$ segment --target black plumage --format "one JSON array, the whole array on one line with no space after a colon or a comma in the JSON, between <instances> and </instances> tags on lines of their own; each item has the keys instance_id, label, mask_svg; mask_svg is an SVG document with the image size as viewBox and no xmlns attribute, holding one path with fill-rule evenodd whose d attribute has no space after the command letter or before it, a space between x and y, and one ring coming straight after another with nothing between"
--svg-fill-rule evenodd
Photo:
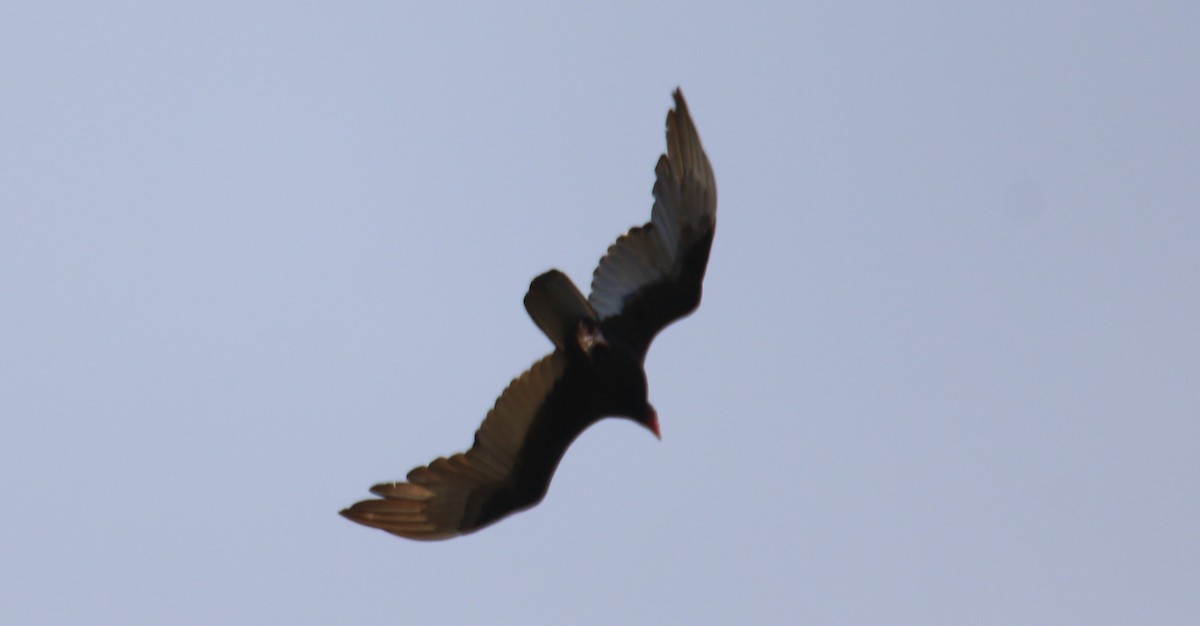
<instances>
[{"instance_id":1,"label":"black plumage","mask_svg":"<svg viewBox=\"0 0 1200 626\"><path fill-rule=\"evenodd\" d=\"M680 90L675 90L675 108L667 116L667 151L657 162L651 221L624 234L610 247L594 272L590 294L586 299L565 274L553 269L533 279L524 301L529 315L555 345L555 349L508 385L482 423L469 450L411 470L406 482L375 485L370 491L380 498L362 501L341 512L348 519L404 537L421 540L443 539L475 531L512 513L533 506L544 497L558 463L576 437L604 416L629 418L659 435L657 416L649 401L643 362L654 336L669 324L697 309L715 227L717 186Z\"/></svg>"}]
</instances>

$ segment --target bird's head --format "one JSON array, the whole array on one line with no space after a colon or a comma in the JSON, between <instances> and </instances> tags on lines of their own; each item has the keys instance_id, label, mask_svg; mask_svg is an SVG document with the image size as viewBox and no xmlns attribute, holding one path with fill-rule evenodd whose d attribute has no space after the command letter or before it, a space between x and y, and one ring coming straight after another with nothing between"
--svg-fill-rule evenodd
<instances>
[{"instance_id":1,"label":"bird's head","mask_svg":"<svg viewBox=\"0 0 1200 626\"><path fill-rule=\"evenodd\" d=\"M626 417L646 428L661 440L661 435L656 409L648 402L648 385L640 356L619 341L596 346L589 357L589 363L598 380L603 414Z\"/></svg>"},{"instance_id":2,"label":"bird's head","mask_svg":"<svg viewBox=\"0 0 1200 626\"><path fill-rule=\"evenodd\" d=\"M643 409L639 414L633 416L634 421L651 431L660 441L662 439L660 429L657 413L653 406L646 402Z\"/></svg>"},{"instance_id":3,"label":"bird's head","mask_svg":"<svg viewBox=\"0 0 1200 626\"><path fill-rule=\"evenodd\" d=\"M625 414L655 435L661 441L661 433L656 409L648 402L648 386L646 382L645 375L639 364L636 370L630 369L633 374L626 383L624 389L628 391L624 397L627 401Z\"/></svg>"}]
</instances>

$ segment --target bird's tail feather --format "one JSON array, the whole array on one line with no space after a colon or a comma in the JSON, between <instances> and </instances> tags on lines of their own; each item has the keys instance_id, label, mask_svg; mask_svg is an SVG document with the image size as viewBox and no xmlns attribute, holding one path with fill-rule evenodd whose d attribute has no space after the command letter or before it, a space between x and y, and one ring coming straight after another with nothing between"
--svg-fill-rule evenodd
<instances>
[{"instance_id":1,"label":"bird's tail feather","mask_svg":"<svg viewBox=\"0 0 1200 626\"><path fill-rule=\"evenodd\" d=\"M597 321L597 315L588 301L568 277L558 270L550 270L534 279L524 299L524 303L528 313L535 323L551 340L560 349L564 349L576 331L576 325L581 320Z\"/></svg>"}]
</instances>

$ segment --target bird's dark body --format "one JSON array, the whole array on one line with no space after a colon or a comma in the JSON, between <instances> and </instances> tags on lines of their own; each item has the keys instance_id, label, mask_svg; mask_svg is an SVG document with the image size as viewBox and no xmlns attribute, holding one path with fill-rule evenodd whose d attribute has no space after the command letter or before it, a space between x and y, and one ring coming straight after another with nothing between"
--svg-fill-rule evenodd
<instances>
[{"instance_id":1,"label":"bird's dark body","mask_svg":"<svg viewBox=\"0 0 1200 626\"><path fill-rule=\"evenodd\" d=\"M680 91L675 92L676 107L667 116L667 153L658 160L651 221L628 231L609 248L593 275L590 295L586 298L565 274L552 269L533 280L523 303L532 319L556 348L510 384L480 426L471 449L410 470L406 482L378 484L370 491L380 498L361 501L341 513L353 521L411 539L436 540L473 532L513 513L534 506L545 497L556 469L573 441L591 425L606 417L628 418L659 435L658 416L648 400L648 386L643 366L649 346L659 331L698 308L715 229L716 191L713 174Z\"/></svg>"}]
</instances>

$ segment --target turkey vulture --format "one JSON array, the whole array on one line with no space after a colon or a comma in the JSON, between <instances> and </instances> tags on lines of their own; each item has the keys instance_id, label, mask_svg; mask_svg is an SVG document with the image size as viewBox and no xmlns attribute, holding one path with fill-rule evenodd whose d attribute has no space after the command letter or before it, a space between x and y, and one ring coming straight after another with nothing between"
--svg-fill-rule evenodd
<instances>
[{"instance_id":1,"label":"turkey vulture","mask_svg":"<svg viewBox=\"0 0 1200 626\"><path fill-rule=\"evenodd\" d=\"M380 498L361 501L340 512L349 520L414 540L439 540L470 533L541 501L568 446L588 427L604 417L625 417L660 435L656 411L650 406L643 363L653 337L669 324L697 309L715 227L717 198L713 173L680 90L673 92L675 107L667 115L667 152L656 162L651 221L620 236L600 261L593 275L590 295L586 299L565 274L553 269L534 279L523 301L531 318L554 344L554 350L509 384L485 418L470 449L411 470L405 482L378 484L369 491Z\"/></svg>"}]
</instances>

